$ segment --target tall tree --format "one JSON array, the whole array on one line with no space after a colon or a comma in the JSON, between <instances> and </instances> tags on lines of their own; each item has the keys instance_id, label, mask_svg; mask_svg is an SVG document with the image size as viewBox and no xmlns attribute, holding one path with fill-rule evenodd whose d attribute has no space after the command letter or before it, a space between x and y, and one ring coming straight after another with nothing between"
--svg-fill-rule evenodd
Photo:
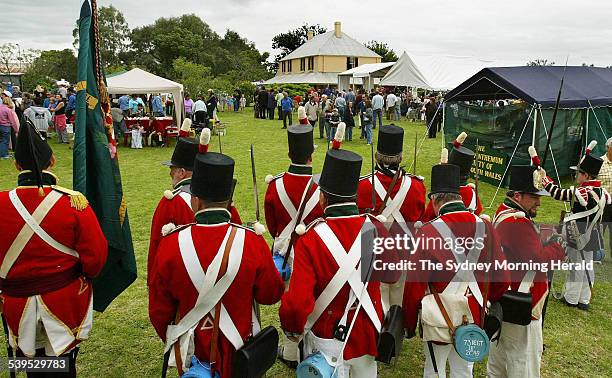
<instances>
[{"instance_id":1,"label":"tall tree","mask_svg":"<svg viewBox=\"0 0 612 378\"><path fill-rule=\"evenodd\" d=\"M549 61L546 59L545 59L538 58L528 62L526 65L529 66L552 66L556 63L553 61Z\"/></svg>"},{"instance_id":2,"label":"tall tree","mask_svg":"<svg viewBox=\"0 0 612 378\"><path fill-rule=\"evenodd\" d=\"M272 49L281 49L281 52L275 56L274 63L270 64L270 69L274 71L278 69L278 62L283 58L295 50L307 41L308 31L312 31L314 35L325 33L327 29L319 24L313 25L309 25L305 22L302 26L284 33L281 33L273 37L272 42Z\"/></svg>"},{"instance_id":3,"label":"tall tree","mask_svg":"<svg viewBox=\"0 0 612 378\"><path fill-rule=\"evenodd\" d=\"M105 67L122 65L128 57L127 50L130 30L127 22L122 12L112 5L98 8L98 21L100 37L100 54L102 62ZM78 48L79 40L79 32L78 27L73 29L73 35L74 39L73 44L75 48Z\"/></svg>"},{"instance_id":4,"label":"tall tree","mask_svg":"<svg viewBox=\"0 0 612 378\"><path fill-rule=\"evenodd\" d=\"M32 90L38 83L48 88L53 85L56 80L63 79L67 80L72 83L76 82L77 64L77 60L71 48L62 50L52 50L42 51L38 57L34 59L22 78L22 85L25 91Z\"/></svg>"},{"instance_id":5,"label":"tall tree","mask_svg":"<svg viewBox=\"0 0 612 378\"><path fill-rule=\"evenodd\" d=\"M17 53L18 49L16 44L9 43L5 43L0 46L0 73L4 73L7 74L11 72L12 65L16 62L17 58Z\"/></svg>"},{"instance_id":6,"label":"tall tree","mask_svg":"<svg viewBox=\"0 0 612 378\"><path fill-rule=\"evenodd\" d=\"M385 43L372 40L365 44L365 46L376 53L382 57L382 62L394 62L398 60L397 54Z\"/></svg>"}]
</instances>

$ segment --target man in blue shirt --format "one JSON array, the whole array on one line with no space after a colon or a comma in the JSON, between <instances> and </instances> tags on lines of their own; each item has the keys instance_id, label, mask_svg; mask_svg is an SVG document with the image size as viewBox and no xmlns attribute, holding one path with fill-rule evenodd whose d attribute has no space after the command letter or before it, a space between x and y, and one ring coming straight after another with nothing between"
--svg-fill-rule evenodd
<instances>
[{"instance_id":1,"label":"man in blue shirt","mask_svg":"<svg viewBox=\"0 0 612 378\"><path fill-rule=\"evenodd\" d=\"M161 97L159 94L156 94L153 99L152 102L152 109L154 116L158 117L162 117L164 116Z\"/></svg>"},{"instance_id":2,"label":"man in blue shirt","mask_svg":"<svg viewBox=\"0 0 612 378\"><path fill-rule=\"evenodd\" d=\"M70 119L71 116L74 111L76 104L76 94L73 89L69 89L69 95L67 103L65 112L67 120L71 120Z\"/></svg>"},{"instance_id":3,"label":"man in blue shirt","mask_svg":"<svg viewBox=\"0 0 612 378\"><path fill-rule=\"evenodd\" d=\"M283 129L287 129L287 117L289 121L289 125L292 125L292 116L293 100L288 96L287 92L283 92L283 98L281 101L281 106L283 122Z\"/></svg>"},{"instance_id":4,"label":"man in blue shirt","mask_svg":"<svg viewBox=\"0 0 612 378\"><path fill-rule=\"evenodd\" d=\"M124 118L125 117L128 116L129 106L130 99L128 95L127 94L123 94L118 100L118 103L119 107L123 113Z\"/></svg>"},{"instance_id":5,"label":"man in blue shirt","mask_svg":"<svg viewBox=\"0 0 612 378\"><path fill-rule=\"evenodd\" d=\"M137 101L138 99L136 95L137 94L133 94L128 103L128 107L130 115L135 114L138 112L138 106L139 102Z\"/></svg>"},{"instance_id":6,"label":"man in blue shirt","mask_svg":"<svg viewBox=\"0 0 612 378\"><path fill-rule=\"evenodd\" d=\"M382 113L384 105L384 100L382 95L378 92L372 97L371 103L372 101L373 119L373 130L376 126L376 119L378 118L379 122L379 126L382 127Z\"/></svg>"}]
</instances>

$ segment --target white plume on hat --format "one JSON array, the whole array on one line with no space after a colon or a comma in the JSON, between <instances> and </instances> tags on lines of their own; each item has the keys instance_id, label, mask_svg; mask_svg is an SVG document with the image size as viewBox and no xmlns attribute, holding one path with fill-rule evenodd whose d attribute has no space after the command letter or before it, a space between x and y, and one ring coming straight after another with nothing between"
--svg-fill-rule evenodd
<instances>
[{"instance_id":1,"label":"white plume on hat","mask_svg":"<svg viewBox=\"0 0 612 378\"><path fill-rule=\"evenodd\" d=\"M205 128L201 131L198 149L199 154L200 153L205 153L208 151L208 147L210 140L211 136L211 132L209 128Z\"/></svg>"},{"instance_id":2,"label":"white plume on hat","mask_svg":"<svg viewBox=\"0 0 612 378\"><path fill-rule=\"evenodd\" d=\"M588 155L593 151L597 144L597 142L596 140L592 140L588 145L586 149L585 154Z\"/></svg>"},{"instance_id":3,"label":"white plume on hat","mask_svg":"<svg viewBox=\"0 0 612 378\"><path fill-rule=\"evenodd\" d=\"M441 151L440 164L447 164L448 162L448 156L449 154L448 149L444 147Z\"/></svg>"},{"instance_id":4,"label":"white plume on hat","mask_svg":"<svg viewBox=\"0 0 612 378\"><path fill-rule=\"evenodd\" d=\"M334 138L332 142L332 149L340 149L343 140L344 140L346 125L344 122L340 122L337 127L337 129Z\"/></svg>"},{"instance_id":5,"label":"white plume on hat","mask_svg":"<svg viewBox=\"0 0 612 378\"><path fill-rule=\"evenodd\" d=\"M461 147L467 137L468 136L466 132L461 132L457 137L453 143L454 147L457 148Z\"/></svg>"}]
</instances>

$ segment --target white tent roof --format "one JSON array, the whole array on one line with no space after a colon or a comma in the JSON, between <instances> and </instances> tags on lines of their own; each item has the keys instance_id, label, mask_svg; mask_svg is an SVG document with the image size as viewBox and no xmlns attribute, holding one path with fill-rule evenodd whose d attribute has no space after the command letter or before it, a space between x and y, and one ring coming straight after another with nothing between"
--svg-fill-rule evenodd
<instances>
[{"instance_id":1,"label":"white tent roof","mask_svg":"<svg viewBox=\"0 0 612 378\"><path fill-rule=\"evenodd\" d=\"M451 90L484 68L498 66L501 65L495 61L466 56L448 56L440 55L436 56L430 55L411 55L412 59L426 78L432 89L437 90Z\"/></svg>"},{"instance_id":2,"label":"white tent roof","mask_svg":"<svg viewBox=\"0 0 612 378\"><path fill-rule=\"evenodd\" d=\"M359 66L340 73L337 75L342 76L366 77L371 75L377 72L393 66L396 62L387 62L383 63L378 63L364 64Z\"/></svg>"},{"instance_id":3,"label":"white tent roof","mask_svg":"<svg viewBox=\"0 0 612 378\"><path fill-rule=\"evenodd\" d=\"M385 86L405 86L423 88L437 90L451 90L484 68L489 67L501 66L503 63L492 60L488 60L474 57L464 56L426 55L408 55L405 51L397 62L381 81L380 85Z\"/></svg>"},{"instance_id":4,"label":"white tent roof","mask_svg":"<svg viewBox=\"0 0 612 378\"><path fill-rule=\"evenodd\" d=\"M404 52L395 64L389 71L385 77L381 80L380 85L383 86L402 86L424 88L431 88L431 86L424 75L406 52Z\"/></svg>"},{"instance_id":5,"label":"white tent roof","mask_svg":"<svg viewBox=\"0 0 612 378\"><path fill-rule=\"evenodd\" d=\"M177 124L180 125L182 121L183 99L183 85L162 77L160 77L138 68L135 68L129 71L113 76L107 78L107 90L109 94L128 94L163 93L171 93L174 99L174 103L177 117Z\"/></svg>"},{"instance_id":6,"label":"white tent roof","mask_svg":"<svg viewBox=\"0 0 612 378\"><path fill-rule=\"evenodd\" d=\"M341 38L336 38L334 29L330 31L317 35L283 58L281 61L305 57L322 55L335 56L377 57L380 58L380 56L366 47L361 43L350 37L344 33L341 33Z\"/></svg>"}]
</instances>

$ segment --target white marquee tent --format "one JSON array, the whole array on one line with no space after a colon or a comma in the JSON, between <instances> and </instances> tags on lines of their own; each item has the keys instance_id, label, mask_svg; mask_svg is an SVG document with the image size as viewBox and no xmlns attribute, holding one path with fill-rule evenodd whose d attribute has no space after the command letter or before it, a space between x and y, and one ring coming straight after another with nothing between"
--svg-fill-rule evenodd
<instances>
[{"instance_id":1,"label":"white marquee tent","mask_svg":"<svg viewBox=\"0 0 612 378\"><path fill-rule=\"evenodd\" d=\"M380 86L404 86L446 91L454 88L484 68L500 66L499 62L466 56L424 55L408 55L405 51L393 67L381 81Z\"/></svg>"},{"instance_id":2,"label":"white marquee tent","mask_svg":"<svg viewBox=\"0 0 612 378\"><path fill-rule=\"evenodd\" d=\"M107 90L109 94L135 94L158 93L168 93L172 94L174 102L177 125L181 126L183 115L183 85L167 79L160 77L138 68L113 76L107 78Z\"/></svg>"},{"instance_id":3,"label":"white marquee tent","mask_svg":"<svg viewBox=\"0 0 612 378\"><path fill-rule=\"evenodd\" d=\"M365 89L369 91L373 87L375 79L384 77L395 63L396 62L388 62L384 63L380 63L364 64L340 73L338 75L338 89L347 90L350 85L363 85Z\"/></svg>"}]
</instances>

